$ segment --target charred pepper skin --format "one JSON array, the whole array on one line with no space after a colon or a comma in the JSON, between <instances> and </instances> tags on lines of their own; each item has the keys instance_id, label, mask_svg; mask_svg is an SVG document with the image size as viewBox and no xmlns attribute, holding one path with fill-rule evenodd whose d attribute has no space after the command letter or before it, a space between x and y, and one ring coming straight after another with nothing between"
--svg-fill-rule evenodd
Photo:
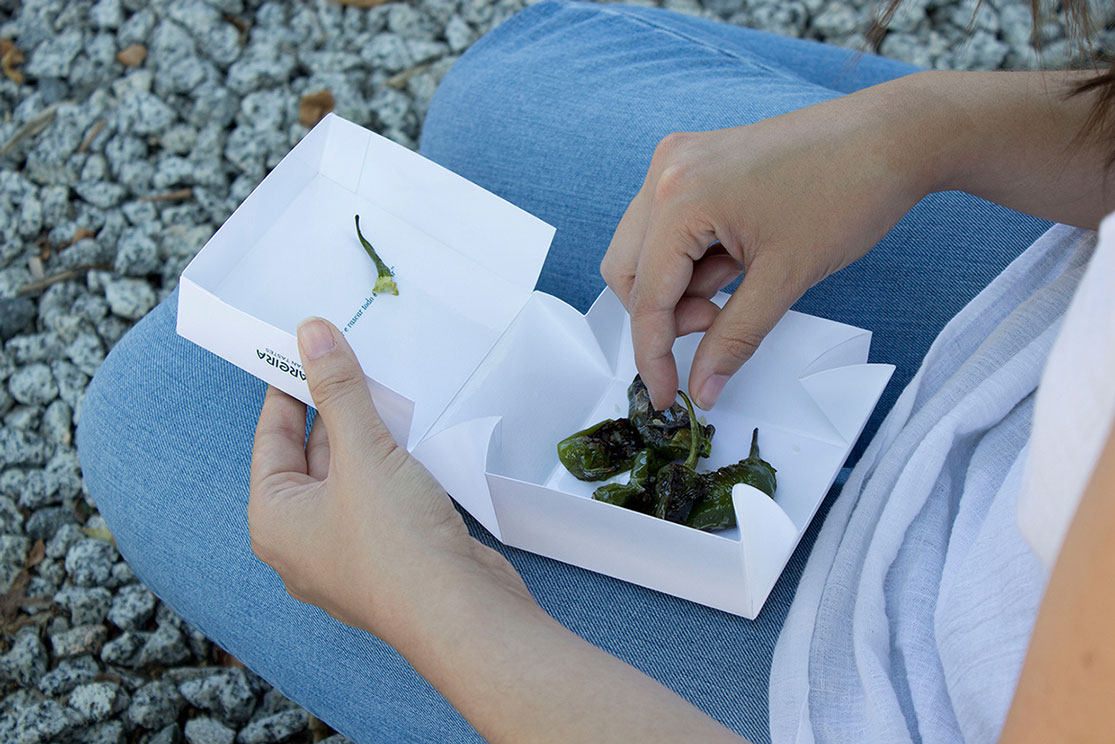
<instances>
[{"instance_id":1,"label":"charred pepper skin","mask_svg":"<svg viewBox=\"0 0 1115 744\"><path fill-rule=\"evenodd\" d=\"M593 499L649 514L654 510L654 487L656 475L666 462L658 456L654 450L647 448L637 452L633 462L629 481L625 484L612 483L601 486L594 491Z\"/></svg>"},{"instance_id":2,"label":"charred pepper skin","mask_svg":"<svg viewBox=\"0 0 1115 744\"><path fill-rule=\"evenodd\" d=\"M699 436L695 435L689 439L690 447L688 459L682 464L672 463L664 466L658 473L655 479L655 516L670 521L684 524L688 518L694 504L704 496L707 488L707 479L695 470L699 452ZM679 390L678 394L683 398L686 404L690 425L695 429L701 426L696 419L691 401L685 393Z\"/></svg>"},{"instance_id":3,"label":"charred pepper skin","mask_svg":"<svg viewBox=\"0 0 1115 744\"><path fill-rule=\"evenodd\" d=\"M732 490L735 484L742 483L753 486L772 498L777 487L776 469L760 457L757 438L759 433L757 427L753 432L751 447L748 457L734 464L725 466L706 475L707 489L705 497L693 507L686 521L687 526L709 531L737 526L732 499Z\"/></svg>"},{"instance_id":4,"label":"charred pepper skin","mask_svg":"<svg viewBox=\"0 0 1115 744\"><path fill-rule=\"evenodd\" d=\"M603 480L630 468L636 455L644 447L637 431L627 418L607 419L572 435L558 443L557 450L559 459L569 472L578 479L588 481Z\"/></svg>"},{"instance_id":5,"label":"charred pepper skin","mask_svg":"<svg viewBox=\"0 0 1115 744\"><path fill-rule=\"evenodd\" d=\"M629 409L628 417L639 432L648 447L659 451L660 456L667 461L686 457L690 449L690 439L695 429L697 435L699 456L708 457L711 452L711 440L716 428L710 425L690 427L690 416L686 409L676 403L663 411L656 411L651 402L649 394L640 376L636 375L628 390Z\"/></svg>"}]
</instances>

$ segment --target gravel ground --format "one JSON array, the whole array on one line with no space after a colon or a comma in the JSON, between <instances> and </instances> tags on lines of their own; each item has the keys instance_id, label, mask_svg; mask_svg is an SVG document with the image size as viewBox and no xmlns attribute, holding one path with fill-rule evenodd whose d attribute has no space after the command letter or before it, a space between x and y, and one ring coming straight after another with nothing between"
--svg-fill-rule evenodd
<instances>
[{"instance_id":1,"label":"gravel ground","mask_svg":"<svg viewBox=\"0 0 1115 744\"><path fill-rule=\"evenodd\" d=\"M110 348L130 326L172 290L183 267L254 186L307 130L300 118L332 103L339 114L414 148L425 110L442 75L473 41L526 4L523 0L389 2L366 11L323 0L97 0L0 0L0 417L0 740L32 744L43 742L232 743L345 741L186 624L143 587L120 557L83 484L73 439L85 387ZM966 69L1035 67L1028 0L987 0L975 15L976 1L908 0L881 43L881 53L928 67ZM874 2L666 0L655 4L785 34L860 48ZM1063 21L1052 13L1041 26L1044 67L1062 66L1071 55ZM1115 3L1095 2L1101 28L1115 22ZM1099 45L1115 49L1110 31L1099 32Z\"/></svg>"}]
</instances>

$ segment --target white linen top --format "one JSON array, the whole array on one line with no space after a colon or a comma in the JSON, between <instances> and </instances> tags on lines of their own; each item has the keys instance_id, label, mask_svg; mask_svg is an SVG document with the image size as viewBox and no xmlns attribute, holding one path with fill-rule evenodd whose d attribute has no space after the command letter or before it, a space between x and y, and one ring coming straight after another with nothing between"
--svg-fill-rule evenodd
<instances>
[{"instance_id":1,"label":"white linen top","mask_svg":"<svg viewBox=\"0 0 1115 744\"><path fill-rule=\"evenodd\" d=\"M1070 357L1050 364L1051 387L1042 400L1034 443L1043 448L1056 439L1059 446L1036 454L1028 470L1036 479L1018 511L1038 385L1068 308L1096 247L1096 233L1055 225L1003 271L944 328L850 476L821 528L775 650L770 679L770 726L773 743L991 742L998 738L1013 694L1050 569L1037 556L1053 554L1107 434L1102 415L1087 397L1106 386L1107 427L1111 419L1112 341L1111 286L1115 223L1105 221L1103 244L1055 352ZM1085 440L1078 410L1096 417ZM1071 388L1078 401L1061 406L1064 390ZM1037 549L1032 549L1018 528L1021 519ZM1082 364L1095 372L1090 380L1082 380ZM1096 312L1107 312L1097 326Z\"/></svg>"}]
</instances>

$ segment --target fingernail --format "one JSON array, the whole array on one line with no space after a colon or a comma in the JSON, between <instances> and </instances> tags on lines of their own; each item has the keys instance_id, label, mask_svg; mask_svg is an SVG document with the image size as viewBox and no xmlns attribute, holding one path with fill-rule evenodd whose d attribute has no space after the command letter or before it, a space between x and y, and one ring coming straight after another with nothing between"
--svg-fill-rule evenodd
<instances>
[{"instance_id":1,"label":"fingernail","mask_svg":"<svg viewBox=\"0 0 1115 744\"><path fill-rule=\"evenodd\" d=\"M334 349L336 344L332 332L326 323L319 318L311 317L302 321L297 328L298 339L303 353L311 360L317 359Z\"/></svg>"},{"instance_id":2,"label":"fingernail","mask_svg":"<svg viewBox=\"0 0 1115 744\"><path fill-rule=\"evenodd\" d=\"M717 401L729 377L728 375L714 374L709 377L702 386L697 396L696 404L701 408L706 410L711 408Z\"/></svg>"}]
</instances>

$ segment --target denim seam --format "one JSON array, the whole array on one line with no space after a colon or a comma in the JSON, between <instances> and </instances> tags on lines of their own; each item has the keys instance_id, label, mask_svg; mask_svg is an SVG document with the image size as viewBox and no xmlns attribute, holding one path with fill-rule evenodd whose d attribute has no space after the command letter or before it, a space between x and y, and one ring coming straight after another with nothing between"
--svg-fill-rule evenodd
<instances>
[{"instance_id":1,"label":"denim seam","mask_svg":"<svg viewBox=\"0 0 1115 744\"><path fill-rule=\"evenodd\" d=\"M713 53L725 56L744 64L748 64L782 78L825 90L830 89L807 80L782 68L769 65L752 57L745 57L732 49L716 46L706 41L665 25L655 20L620 12L608 6L599 6L598 11L618 18L642 25L666 34L682 41L696 45Z\"/></svg>"}]
</instances>

